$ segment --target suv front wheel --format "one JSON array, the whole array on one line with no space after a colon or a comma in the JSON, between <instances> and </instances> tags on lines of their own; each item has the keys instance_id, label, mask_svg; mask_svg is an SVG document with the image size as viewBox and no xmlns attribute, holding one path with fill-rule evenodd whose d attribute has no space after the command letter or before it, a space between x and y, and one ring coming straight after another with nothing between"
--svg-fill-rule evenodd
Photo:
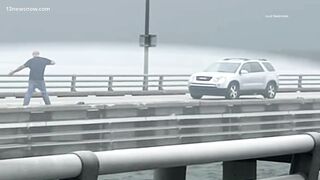
<instances>
[{"instance_id":1,"label":"suv front wheel","mask_svg":"<svg viewBox=\"0 0 320 180\"><path fill-rule=\"evenodd\" d=\"M239 89L239 85L236 83L234 82L232 83L228 86L227 91L225 97L227 99L238 99L240 95Z\"/></svg>"},{"instance_id":2,"label":"suv front wheel","mask_svg":"<svg viewBox=\"0 0 320 180\"><path fill-rule=\"evenodd\" d=\"M266 98L271 99L275 98L277 91L277 87L275 83L269 82L271 83L268 83L264 93L263 96Z\"/></svg>"},{"instance_id":3,"label":"suv front wheel","mask_svg":"<svg viewBox=\"0 0 320 180\"><path fill-rule=\"evenodd\" d=\"M203 95L198 94L194 94L190 93L190 96L194 99L201 99Z\"/></svg>"}]
</instances>

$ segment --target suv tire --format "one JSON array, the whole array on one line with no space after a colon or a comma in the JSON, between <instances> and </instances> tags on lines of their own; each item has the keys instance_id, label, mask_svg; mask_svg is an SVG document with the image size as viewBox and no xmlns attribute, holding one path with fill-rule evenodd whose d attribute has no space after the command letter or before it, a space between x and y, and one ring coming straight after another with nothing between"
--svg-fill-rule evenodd
<instances>
[{"instance_id":1,"label":"suv tire","mask_svg":"<svg viewBox=\"0 0 320 180\"><path fill-rule=\"evenodd\" d=\"M191 92L190 96L194 99L201 99L203 95L197 94L192 94Z\"/></svg>"},{"instance_id":2,"label":"suv tire","mask_svg":"<svg viewBox=\"0 0 320 180\"><path fill-rule=\"evenodd\" d=\"M228 86L227 91L225 97L227 99L238 99L240 95L240 91L238 83L234 82L233 82Z\"/></svg>"},{"instance_id":3,"label":"suv tire","mask_svg":"<svg viewBox=\"0 0 320 180\"><path fill-rule=\"evenodd\" d=\"M263 96L268 99L274 99L276 95L277 91L277 87L275 83L273 82L269 82L267 85L264 93Z\"/></svg>"}]
</instances>

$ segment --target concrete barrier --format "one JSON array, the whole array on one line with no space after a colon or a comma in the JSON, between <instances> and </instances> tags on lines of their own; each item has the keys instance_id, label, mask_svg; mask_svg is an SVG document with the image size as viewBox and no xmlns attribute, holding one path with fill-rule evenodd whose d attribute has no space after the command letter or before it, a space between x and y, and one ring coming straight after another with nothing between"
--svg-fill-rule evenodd
<instances>
[{"instance_id":1,"label":"concrete barrier","mask_svg":"<svg viewBox=\"0 0 320 180\"><path fill-rule=\"evenodd\" d=\"M48 106L21 108L0 108L0 159L65 153L72 151L82 150L99 151L132 148L207 142L275 136L293 134L311 131L320 131L319 117L320 113L319 99L292 99L288 100L272 100L268 101L256 100L205 102L180 102L133 104L116 104L111 106L107 104L93 105Z\"/></svg>"}]
</instances>

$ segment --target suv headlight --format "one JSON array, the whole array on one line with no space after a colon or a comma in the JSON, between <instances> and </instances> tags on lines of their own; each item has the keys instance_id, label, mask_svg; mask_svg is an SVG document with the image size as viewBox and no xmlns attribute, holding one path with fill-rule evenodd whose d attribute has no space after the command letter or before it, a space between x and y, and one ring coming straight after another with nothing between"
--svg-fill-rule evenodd
<instances>
[{"instance_id":1,"label":"suv headlight","mask_svg":"<svg viewBox=\"0 0 320 180\"><path fill-rule=\"evenodd\" d=\"M218 84L222 84L226 82L226 78L224 77L220 77L218 80Z\"/></svg>"},{"instance_id":2,"label":"suv headlight","mask_svg":"<svg viewBox=\"0 0 320 180\"><path fill-rule=\"evenodd\" d=\"M189 79L189 83L192 82L194 82L196 80L196 76L194 75L192 75Z\"/></svg>"},{"instance_id":3,"label":"suv headlight","mask_svg":"<svg viewBox=\"0 0 320 180\"><path fill-rule=\"evenodd\" d=\"M224 77L218 77L213 79L214 83L218 84L222 84L226 82L226 78Z\"/></svg>"}]
</instances>

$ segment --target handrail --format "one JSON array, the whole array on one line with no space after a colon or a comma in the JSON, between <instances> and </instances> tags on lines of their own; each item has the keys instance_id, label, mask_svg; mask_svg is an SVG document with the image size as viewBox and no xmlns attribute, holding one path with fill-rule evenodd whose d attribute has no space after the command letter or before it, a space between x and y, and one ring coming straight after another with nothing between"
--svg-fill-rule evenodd
<instances>
[{"instance_id":1,"label":"handrail","mask_svg":"<svg viewBox=\"0 0 320 180\"><path fill-rule=\"evenodd\" d=\"M100 164L99 174L108 174L125 172L170 167L174 167L197 164L202 164L214 162L239 160L278 156L283 155L301 153L310 151L314 148L315 144L313 137L305 134L303 135L281 136L275 137L261 138L240 140L224 141L205 143L168 146L145 148L130 149L110 151L98 152L96 154L99 160Z\"/></svg>"},{"instance_id":2,"label":"handrail","mask_svg":"<svg viewBox=\"0 0 320 180\"><path fill-rule=\"evenodd\" d=\"M161 91L184 90L184 93L187 93L188 80L190 75L186 74L153 74L149 75L137 74L136 75L124 74L113 75L91 74L50 74L45 76L47 86L49 93L60 92L62 91L66 94L73 94L78 91L81 92L90 92L94 91L107 92L105 91L114 92L118 92L123 90L132 91L140 91L144 92L149 91ZM279 77L279 92L295 92L299 91L306 92L311 92L320 91L320 74L281 74ZM10 94L6 94L10 88L10 93L15 92L20 93L24 92L27 87L28 75L17 75L13 76L5 75L0 75L0 93L1 97L6 97ZM145 77L148 77L148 83L145 83Z\"/></svg>"},{"instance_id":3,"label":"handrail","mask_svg":"<svg viewBox=\"0 0 320 180\"><path fill-rule=\"evenodd\" d=\"M53 179L57 179L77 177L81 172L82 166L81 161L77 155L73 154L63 154L65 155L60 155L37 157L30 158L12 159L4 160L0 161L0 173L1 171L0 179L7 180L34 180Z\"/></svg>"},{"instance_id":4,"label":"handrail","mask_svg":"<svg viewBox=\"0 0 320 180\"><path fill-rule=\"evenodd\" d=\"M99 165L97 170L99 175L134 171L151 169L166 168L223 161L229 161L260 158L277 156L310 152L316 147L316 143L318 139L318 134L307 134L250 139L191 144L144 148L107 151L93 153L98 161ZM25 158L2 160L0 162L0 179L13 180L31 180L54 179L65 179L79 176L84 170L85 166L81 156L75 154L70 154Z\"/></svg>"},{"instance_id":5,"label":"handrail","mask_svg":"<svg viewBox=\"0 0 320 180\"><path fill-rule=\"evenodd\" d=\"M305 177L300 174L295 174L293 175L288 175L277 177L270 178L264 179L262 180L305 180Z\"/></svg>"}]
</instances>

